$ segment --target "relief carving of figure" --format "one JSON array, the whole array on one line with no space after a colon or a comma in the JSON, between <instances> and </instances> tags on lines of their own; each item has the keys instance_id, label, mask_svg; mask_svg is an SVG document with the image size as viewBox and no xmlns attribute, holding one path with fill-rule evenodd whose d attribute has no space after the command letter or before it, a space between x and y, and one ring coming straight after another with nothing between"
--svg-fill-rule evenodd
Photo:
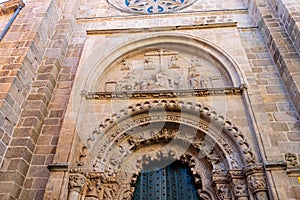
<instances>
[{"instance_id":1,"label":"relief carving of figure","mask_svg":"<svg viewBox=\"0 0 300 200\"><path fill-rule=\"evenodd\" d=\"M228 198L229 194L229 190L226 184L217 184L217 194L220 200L221 199Z\"/></svg>"},{"instance_id":2,"label":"relief carving of figure","mask_svg":"<svg viewBox=\"0 0 300 200\"><path fill-rule=\"evenodd\" d=\"M137 89L137 87L139 83L136 78L134 72L135 71L131 71L127 72L123 79L122 79L117 83L116 90L119 91L129 91Z\"/></svg>"},{"instance_id":3,"label":"relief carving of figure","mask_svg":"<svg viewBox=\"0 0 300 200\"><path fill-rule=\"evenodd\" d=\"M115 200L116 198L117 186L115 185L106 185L103 190L103 199L108 200Z\"/></svg>"},{"instance_id":4,"label":"relief carving of figure","mask_svg":"<svg viewBox=\"0 0 300 200\"><path fill-rule=\"evenodd\" d=\"M175 55L171 56L171 57L168 64L168 68L170 69L174 68L172 69L176 68L180 68L179 67L176 63L178 59L179 58Z\"/></svg>"},{"instance_id":5,"label":"relief carving of figure","mask_svg":"<svg viewBox=\"0 0 300 200\"><path fill-rule=\"evenodd\" d=\"M194 89L199 88L199 78L200 74L196 68L195 66L192 66L188 68L188 74L187 78L189 87L190 89Z\"/></svg>"},{"instance_id":6,"label":"relief carving of figure","mask_svg":"<svg viewBox=\"0 0 300 200\"><path fill-rule=\"evenodd\" d=\"M173 79L165 72L166 71L161 69L155 76L156 78L156 82L157 80L156 84L158 87L159 88L167 89L169 88L173 88Z\"/></svg>"},{"instance_id":7,"label":"relief carving of figure","mask_svg":"<svg viewBox=\"0 0 300 200\"><path fill-rule=\"evenodd\" d=\"M98 195L100 191L101 184L101 180L98 178L96 179L87 179L86 184L87 188L87 192L85 193L87 193L85 197L85 200L94 200L98 199Z\"/></svg>"},{"instance_id":8,"label":"relief carving of figure","mask_svg":"<svg viewBox=\"0 0 300 200\"><path fill-rule=\"evenodd\" d=\"M250 176L248 179L249 185L251 190L255 192L255 191L259 190L263 190L266 189L266 185L265 181L264 176Z\"/></svg>"},{"instance_id":9,"label":"relief carving of figure","mask_svg":"<svg viewBox=\"0 0 300 200\"><path fill-rule=\"evenodd\" d=\"M131 64L132 63L130 63L125 59L123 59L121 63L122 63L121 70L130 70Z\"/></svg>"},{"instance_id":10,"label":"relief carving of figure","mask_svg":"<svg viewBox=\"0 0 300 200\"><path fill-rule=\"evenodd\" d=\"M85 178L83 176L77 175L70 175L69 180L69 190L75 190L80 191L84 185L85 183Z\"/></svg>"},{"instance_id":11,"label":"relief carving of figure","mask_svg":"<svg viewBox=\"0 0 300 200\"><path fill-rule=\"evenodd\" d=\"M144 64L144 69L147 70L151 70L155 69L153 65L153 61L151 57L145 57Z\"/></svg>"},{"instance_id":12,"label":"relief carving of figure","mask_svg":"<svg viewBox=\"0 0 300 200\"><path fill-rule=\"evenodd\" d=\"M245 196L247 195L246 188L246 186L243 180L239 179L235 179L234 181L233 179L233 190L235 194L236 197Z\"/></svg>"},{"instance_id":13,"label":"relief carving of figure","mask_svg":"<svg viewBox=\"0 0 300 200\"><path fill-rule=\"evenodd\" d=\"M210 81L208 77L202 76L201 75L200 82L200 88L209 88L210 86Z\"/></svg>"}]
</instances>

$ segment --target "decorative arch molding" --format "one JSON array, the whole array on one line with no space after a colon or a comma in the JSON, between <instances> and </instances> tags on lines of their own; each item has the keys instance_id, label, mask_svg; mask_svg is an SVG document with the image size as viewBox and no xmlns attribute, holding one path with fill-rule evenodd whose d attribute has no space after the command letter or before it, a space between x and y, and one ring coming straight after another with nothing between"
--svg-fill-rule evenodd
<instances>
[{"instance_id":1,"label":"decorative arch molding","mask_svg":"<svg viewBox=\"0 0 300 200\"><path fill-rule=\"evenodd\" d=\"M181 125L189 128L195 132L198 131L204 134L208 139L217 144L225 155L227 154L228 158L233 157L240 156L242 165L256 163L255 155L250 148L250 146L241 132L233 123L217 113L217 111L204 104L174 100L156 100L152 101L147 101L130 106L125 110L113 114L108 118L102 121L96 129L91 133L85 142L81 150L77 160L79 167L87 163L91 163L93 158L100 151L105 153L101 156L105 157L108 149L125 140L129 140L131 135L138 131L140 127L147 126L152 123L168 123L177 124L178 128L176 132L180 132L180 127ZM189 144L193 144L194 141L187 138L181 139ZM154 140L153 135L144 140ZM233 152L240 152L236 155L231 155ZM175 135L171 135L172 139L176 136ZM157 127L164 128L158 125Z\"/></svg>"},{"instance_id":2,"label":"decorative arch molding","mask_svg":"<svg viewBox=\"0 0 300 200\"><path fill-rule=\"evenodd\" d=\"M256 163L255 157L243 135L233 123L221 116L213 109L200 103L187 102L174 100L155 100L136 104L110 116L101 123L85 142L78 157L78 164L69 171L69 199L132 199L134 188L139 173L143 170L151 170L157 167L166 166L176 160L185 164L191 169L199 197L203 199L268 199L267 186L265 180L265 176L262 165Z\"/></svg>"},{"instance_id":3,"label":"decorative arch molding","mask_svg":"<svg viewBox=\"0 0 300 200\"><path fill-rule=\"evenodd\" d=\"M131 53L141 52L147 49L160 48L164 48L168 47L173 50L177 50L179 49L183 51L195 54L196 57L198 52L205 53L209 57L219 64L223 68L225 73L227 73L231 80L233 87L238 87L245 83L242 73L237 64L231 56L223 49L219 47L211 42L207 40L186 34L181 34L161 33L159 32L154 34L150 33L145 36L137 36L133 39L127 42L123 41L121 46L115 47L112 49L95 49L89 57L94 59L85 59L88 61L81 64L84 65L88 65L89 73L86 77L85 81L83 81L82 89L89 91L95 91L95 85L98 81L100 75L104 73L116 60L120 59L124 56ZM99 58L99 53L105 54L107 56Z\"/></svg>"}]
</instances>

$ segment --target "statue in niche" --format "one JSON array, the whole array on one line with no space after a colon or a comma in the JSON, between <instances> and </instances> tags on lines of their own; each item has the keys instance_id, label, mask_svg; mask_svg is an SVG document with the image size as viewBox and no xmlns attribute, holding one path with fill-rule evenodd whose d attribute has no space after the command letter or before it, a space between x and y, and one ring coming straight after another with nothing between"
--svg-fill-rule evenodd
<instances>
[{"instance_id":1,"label":"statue in niche","mask_svg":"<svg viewBox=\"0 0 300 200\"><path fill-rule=\"evenodd\" d=\"M117 83L116 90L119 91L131 91L139 88L137 88L139 84L139 83L135 76L134 71L130 71L128 72L127 72L123 79L122 79Z\"/></svg>"},{"instance_id":2,"label":"statue in niche","mask_svg":"<svg viewBox=\"0 0 300 200\"><path fill-rule=\"evenodd\" d=\"M153 65L153 59L150 57L145 57L144 64L144 69L147 70L154 70L155 69Z\"/></svg>"},{"instance_id":3,"label":"statue in niche","mask_svg":"<svg viewBox=\"0 0 300 200\"><path fill-rule=\"evenodd\" d=\"M179 58L175 55L171 56L171 57L168 64L168 68L171 69L179 68L179 67L176 63L178 59Z\"/></svg>"},{"instance_id":4,"label":"statue in niche","mask_svg":"<svg viewBox=\"0 0 300 200\"><path fill-rule=\"evenodd\" d=\"M126 59L124 59L120 62L122 63L121 68L122 72L124 70L130 70L131 66L131 62L130 64Z\"/></svg>"}]
</instances>

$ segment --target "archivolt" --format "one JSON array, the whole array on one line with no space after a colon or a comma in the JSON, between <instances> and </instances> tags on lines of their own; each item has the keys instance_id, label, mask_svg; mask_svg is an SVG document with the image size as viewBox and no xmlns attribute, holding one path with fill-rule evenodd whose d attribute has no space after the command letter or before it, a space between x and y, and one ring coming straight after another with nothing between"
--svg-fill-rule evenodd
<instances>
[{"instance_id":1,"label":"archivolt","mask_svg":"<svg viewBox=\"0 0 300 200\"><path fill-rule=\"evenodd\" d=\"M229 169L239 168L245 164L251 164L255 163L254 155L249 146L244 136L236 126L231 121L227 120L222 116L218 115L217 111L205 105L197 103L173 100L155 100L136 104L132 106L129 106L127 110L122 110L106 119L92 132L81 149L77 162L79 166L83 165L88 162L88 168L92 168L92 164L96 165L100 164L97 169L100 170L108 164L107 160L111 160L111 153L117 149L117 154L124 158L144 145L161 141L168 142L174 139L193 146L199 152L203 151L204 147L203 141L210 141L206 144L217 144L208 148L219 149L219 156L225 157ZM149 128L151 124L153 129L156 134L149 134L144 137L135 138L134 135L141 132L144 127ZM194 137L183 136L187 134L181 130L185 129L196 130ZM169 127L163 127L167 125L176 126L169 132L163 131ZM234 158L238 158L238 163Z\"/></svg>"}]
</instances>

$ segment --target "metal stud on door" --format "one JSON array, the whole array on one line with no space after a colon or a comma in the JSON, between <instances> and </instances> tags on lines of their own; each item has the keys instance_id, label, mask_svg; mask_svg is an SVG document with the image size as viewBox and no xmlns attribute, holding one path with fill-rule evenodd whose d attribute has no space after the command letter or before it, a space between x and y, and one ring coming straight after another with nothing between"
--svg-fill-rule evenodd
<instances>
[{"instance_id":1,"label":"metal stud on door","mask_svg":"<svg viewBox=\"0 0 300 200\"><path fill-rule=\"evenodd\" d=\"M187 166L183 165L179 162L175 162L164 168L158 169L154 171L146 172L141 173L136 184L133 200L197 200L199 199L191 171Z\"/></svg>"}]
</instances>

